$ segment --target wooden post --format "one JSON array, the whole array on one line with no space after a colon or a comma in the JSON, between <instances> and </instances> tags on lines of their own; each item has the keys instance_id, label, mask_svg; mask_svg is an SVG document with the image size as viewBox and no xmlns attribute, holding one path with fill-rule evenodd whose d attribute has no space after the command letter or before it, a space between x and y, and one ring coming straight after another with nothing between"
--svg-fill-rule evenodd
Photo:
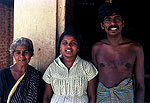
<instances>
[{"instance_id":1,"label":"wooden post","mask_svg":"<svg viewBox=\"0 0 150 103\"><path fill-rule=\"evenodd\" d=\"M64 33L65 27L65 16L66 12L65 14L66 10L66 0L58 0L57 3L58 7L57 5L57 31L58 39L62 33L63 31Z\"/></svg>"}]
</instances>

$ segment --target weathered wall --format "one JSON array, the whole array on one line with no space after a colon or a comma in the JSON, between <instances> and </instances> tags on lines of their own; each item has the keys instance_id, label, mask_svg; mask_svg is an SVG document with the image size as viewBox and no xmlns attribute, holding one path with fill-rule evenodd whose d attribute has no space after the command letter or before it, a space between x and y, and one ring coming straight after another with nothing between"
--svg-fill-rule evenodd
<instances>
[{"instance_id":1,"label":"weathered wall","mask_svg":"<svg viewBox=\"0 0 150 103\"><path fill-rule=\"evenodd\" d=\"M9 53L9 48L11 41L12 43L13 35L13 7L10 3L10 5L5 4L4 2L0 2L0 69L7 67L12 64L12 58Z\"/></svg>"},{"instance_id":2,"label":"weathered wall","mask_svg":"<svg viewBox=\"0 0 150 103\"><path fill-rule=\"evenodd\" d=\"M18 38L19 37L26 37L30 38L33 42L34 46L34 55L31 60L30 63L32 65L42 72L45 70L50 63L55 57L56 47L56 8L57 8L56 4L56 0L15 0L14 5L14 39Z\"/></svg>"}]
</instances>

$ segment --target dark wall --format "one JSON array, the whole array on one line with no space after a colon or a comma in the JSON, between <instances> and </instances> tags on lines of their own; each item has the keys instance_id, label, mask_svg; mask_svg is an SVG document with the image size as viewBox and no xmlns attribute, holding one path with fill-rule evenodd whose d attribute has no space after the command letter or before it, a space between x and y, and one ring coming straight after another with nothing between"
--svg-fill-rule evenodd
<instances>
[{"instance_id":1,"label":"dark wall","mask_svg":"<svg viewBox=\"0 0 150 103\"><path fill-rule=\"evenodd\" d=\"M69 1L71 0L67 0L67 6L68 8L66 10L67 14L66 19L66 28L72 28L72 27L76 29L76 31L77 31L81 34L82 38L80 49L79 53L80 57L89 61L91 61L91 48L94 42L98 41L102 35L102 33L98 33L100 27L97 20L98 9L99 5L100 4L105 1L103 0L74 0L74 2L70 2ZM73 3L73 6L70 7L71 4Z\"/></svg>"},{"instance_id":2,"label":"dark wall","mask_svg":"<svg viewBox=\"0 0 150 103\"><path fill-rule=\"evenodd\" d=\"M98 9L99 5L105 1L103 0L73 0L73 2L72 2L69 0L67 0L67 6L68 8L66 9L67 13L66 20L66 28L71 27L76 28L76 30L80 32L83 38L82 40L83 44L80 51L80 55L84 58L88 60L91 60L90 55L91 57L91 47L95 42L100 40L101 39L106 36L104 32L105 31L102 31L99 24L98 23L97 17ZM125 26L123 31L123 35L135 41L140 43L143 47L145 55L145 67L146 73L150 74L150 65L149 60L150 62L149 37L149 17L148 12L149 14L149 9L148 2L142 2L135 0L113 0L113 2L116 2L120 4L124 10L125 16ZM69 6L70 4L71 6L71 7Z\"/></svg>"},{"instance_id":3,"label":"dark wall","mask_svg":"<svg viewBox=\"0 0 150 103\"><path fill-rule=\"evenodd\" d=\"M72 6L73 4L72 8L68 9L66 9L67 13L71 19L67 16L66 19L67 23L66 24L66 28L70 27L72 28L73 27L74 28L81 33L82 37L82 41L81 46L79 53L79 54L81 57L82 58L91 61L91 48L92 46L95 42L100 40L106 36L104 32L105 31L102 31L99 24L98 23L97 17L98 9L99 5L105 1L103 0L74 0ZM125 26L123 31L123 35L135 41L140 43L143 47L145 56L145 73L146 75L150 75L150 62L149 35L149 30L150 25L149 20L149 15L148 15L150 8L148 1L146 2L134 0L111 0L120 4L124 11L125 15ZM145 77L146 93L145 100L148 101L149 101L150 95L149 91L150 89L150 82L149 84L150 78ZM70 7L69 6L71 2L66 6ZM71 0L66 0L69 1ZM68 24L69 22L69 26Z\"/></svg>"}]
</instances>

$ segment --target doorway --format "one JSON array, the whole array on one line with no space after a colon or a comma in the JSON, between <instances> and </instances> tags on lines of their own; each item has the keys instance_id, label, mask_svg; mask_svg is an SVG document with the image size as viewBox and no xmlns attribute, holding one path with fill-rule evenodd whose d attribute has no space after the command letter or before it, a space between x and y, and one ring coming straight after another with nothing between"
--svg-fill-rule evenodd
<instances>
[{"instance_id":1,"label":"doorway","mask_svg":"<svg viewBox=\"0 0 150 103\"><path fill-rule=\"evenodd\" d=\"M82 41L81 46L79 53L79 55L80 57L89 61L91 61L91 53L92 45L96 42L100 40L104 37L105 37L105 33L100 29L100 24L99 26L97 16L98 12L98 8L101 3L105 2L105 0L72 0L72 2L69 0L67 0L66 19L66 28L72 27L74 28L81 33L82 37ZM150 88L150 83L148 82L150 79L150 62L149 64L150 59L149 40L148 34L147 33L149 29L149 23L148 10L149 10L147 5L149 4L148 2L144 2L135 0L112 0L112 2L114 2L118 3L124 8L126 15L124 32L123 33L124 36L128 37L128 38L140 43L143 46L145 58L144 64L145 62L145 101L148 102L150 101L150 92L149 94ZM72 5L70 8L69 5L72 4Z\"/></svg>"}]
</instances>

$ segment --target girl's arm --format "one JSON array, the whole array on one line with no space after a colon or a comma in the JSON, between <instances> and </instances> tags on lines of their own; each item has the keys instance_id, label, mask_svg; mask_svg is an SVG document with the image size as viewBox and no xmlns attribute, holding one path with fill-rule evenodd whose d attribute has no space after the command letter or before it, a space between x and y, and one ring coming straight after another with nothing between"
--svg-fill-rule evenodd
<instances>
[{"instance_id":1,"label":"girl's arm","mask_svg":"<svg viewBox=\"0 0 150 103\"><path fill-rule=\"evenodd\" d=\"M43 103L50 103L52 95L53 95L53 92L51 84L48 84L46 83L44 95L43 99Z\"/></svg>"},{"instance_id":2,"label":"girl's arm","mask_svg":"<svg viewBox=\"0 0 150 103\"><path fill-rule=\"evenodd\" d=\"M93 78L92 80L88 81L88 91L89 103L96 103L96 96L97 82L97 77Z\"/></svg>"}]
</instances>

